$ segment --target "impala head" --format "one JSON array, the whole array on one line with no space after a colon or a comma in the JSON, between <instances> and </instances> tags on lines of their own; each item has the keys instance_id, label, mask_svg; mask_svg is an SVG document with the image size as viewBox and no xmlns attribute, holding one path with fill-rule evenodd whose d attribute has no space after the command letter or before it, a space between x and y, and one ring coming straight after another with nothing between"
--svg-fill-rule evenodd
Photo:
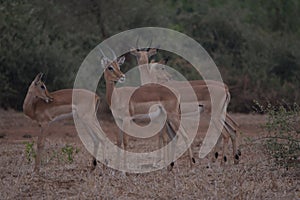
<instances>
[{"instance_id":1,"label":"impala head","mask_svg":"<svg viewBox=\"0 0 300 200\"><path fill-rule=\"evenodd\" d=\"M139 40L139 36L136 43L137 49L133 47L130 51L131 54L135 56L136 56L138 64L139 65L148 64L149 62L149 58L157 53L157 49L155 48L139 48L138 46ZM151 46L152 42L152 40L151 40L147 46Z\"/></svg>"},{"instance_id":2,"label":"impala head","mask_svg":"<svg viewBox=\"0 0 300 200\"><path fill-rule=\"evenodd\" d=\"M104 77L106 82L119 82L121 83L125 81L125 74L122 73L120 69L120 65L121 65L124 63L125 59L125 57L123 56L119 58L118 59L112 49L109 48L112 53L114 57L112 60L110 59L106 56L105 55L101 49L100 50L102 54L101 65L104 69Z\"/></svg>"},{"instance_id":3,"label":"impala head","mask_svg":"<svg viewBox=\"0 0 300 200\"><path fill-rule=\"evenodd\" d=\"M130 51L131 54L135 56L136 56L137 60L139 65L148 64L149 62L149 58L157 53L157 49L155 48L140 49L132 48Z\"/></svg>"},{"instance_id":4,"label":"impala head","mask_svg":"<svg viewBox=\"0 0 300 200\"><path fill-rule=\"evenodd\" d=\"M42 82L43 73L39 73L35 78L31 84L29 88L28 92L32 92L30 93L36 98L42 99L43 100L47 103L54 100L53 99L53 98L49 93L43 81Z\"/></svg>"}]
</instances>

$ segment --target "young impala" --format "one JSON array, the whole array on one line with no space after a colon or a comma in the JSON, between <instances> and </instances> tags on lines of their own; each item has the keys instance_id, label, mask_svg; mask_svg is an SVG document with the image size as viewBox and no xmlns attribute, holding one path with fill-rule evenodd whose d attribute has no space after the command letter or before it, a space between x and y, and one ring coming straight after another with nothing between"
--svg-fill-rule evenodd
<instances>
[{"instance_id":1,"label":"young impala","mask_svg":"<svg viewBox=\"0 0 300 200\"><path fill-rule=\"evenodd\" d=\"M40 128L40 134L38 135L37 146L37 154L36 154L34 171L39 171L41 160L41 153L43 149L46 135L45 130L52 123L63 119L72 118L72 111L80 110L85 112L87 117L96 117L96 113L100 100L98 96L94 93L87 90L79 89L64 89L49 93L46 86L42 80L43 73L39 73L32 82L28 89L23 105L23 111L26 116L35 121L39 124ZM90 133L93 140L96 143L95 146L99 146L99 138L94 138L97 136L92 133ZM78 101L72 103L72 95L73 93L79 96ZM97 163L95 158L93 156L93 169ZM93 102L89 103L92 98Z\"/></svg>"}]
</instances>

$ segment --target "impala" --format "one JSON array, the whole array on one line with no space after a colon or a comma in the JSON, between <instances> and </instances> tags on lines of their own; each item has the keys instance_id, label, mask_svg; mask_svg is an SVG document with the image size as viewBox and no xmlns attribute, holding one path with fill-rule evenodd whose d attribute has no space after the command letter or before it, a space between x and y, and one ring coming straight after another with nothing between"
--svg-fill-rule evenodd
<instances>
[{"instance_id":1,"label":"impala","mask_svg":"<svg viewBox=\"0 0 300 200\"><path fill-rule=\"evenodd\" d=\"M95 117L98 107L100 100L98 96L94 93L87 90L79 89L64 89L49 93L46 86L42 80L43 73L39 73L35 78L30 85L23 104L23 111L26 116L33 120L37 122L40 127L40 133L37 140L37 154L36 154L34 171L38 172L40 167L41 159L41 155L44 145L46 135L45 130L49 125L56 121L64 119L72 118L72 113L78 109L85 112L86 116L90 116ZM72 92L80 96L79 100L72 104ZM89 133L95 143L100 138L94 138L96 137L93 133ZM94 169L97 164L96 160L93 156L93 161L92 163ZM93 99L92 105L87 102L88 99ZM98 142L95 146L98 146Z\"/></svg>"},{"instance_id":2,"label":"impala","mask_svg":"<svg viewBox=\"0 0 300 200\"><path fill-rule=\"evenodd\" d=\"M105 56L104 52L100 49L102 55L101 64L104 70L104 78L106 82L106 97L107 101L117 123L122 127L124 127L125 118L127 119L134 115L134 116L141 115L147 115L151 107L160 104L166 112L167 117L166 121L166 125L169 135L173 135L174 134L169 132L171 128L173 133L178 129L184 140L187 142L188 138L187 134L183 127L180 126L178 127L180 119L180 108L179 103L178 96L171 91L165 87L160 85L154 84L149 84L139 88L133 87L122 87L116 88L114 83L118 81L122 83L125 79L125 75L120 71L120 66L126 58L122 57L118 59L112 49L110 49L114 57L112 60ZM123 146L126 151L127 145L128 136L122 132L120 128L120 133L119 146ZM189 146L189 153L191 165L195 162L194 158L193 158L191 149ZM173 163L172 161L171 167Z\"/></svg>"},{"instance_id":3,"label":"impala","mask_svg":"<svg viewBox=\"0 0 300 200\"><path fill-rule=\"evenodd\" d=\"M224 127L227 133L222 132L223 140L223 156L222 163L227 161L226 153L225 153L228 142L229 136L232 142L233 148L233 153L234 163L238 163L241 152L237 147L237 131L238 125L226 111L230 100L230 95L228 87L226 84L211 80L196 80L187 82L170 80L172 76L165 70L164 66L159 63L154 63L152 60L149 64L149 58L157 53L157 51L155 48L151 48L140 50L133 48L130 51L132 55L136 56L141 78L141 83L143 84L151 82L160 83L167 86L171 86L178 89L181 96L182 103L187 103L192 102L195 100L187 93L186 89L190 84L194 90L197 97L198 103L203 106L206 114L211 115L211 105L210 92L208 88L211 88L212 91L225 90L226 96L220 104L224 105L224 111L226 114L225 120L221 119L224 123ZM216 146L215 154L215 158L218 158L219 154L218 151L221 141L220 137Z\"/></svg>"}]
</instances>

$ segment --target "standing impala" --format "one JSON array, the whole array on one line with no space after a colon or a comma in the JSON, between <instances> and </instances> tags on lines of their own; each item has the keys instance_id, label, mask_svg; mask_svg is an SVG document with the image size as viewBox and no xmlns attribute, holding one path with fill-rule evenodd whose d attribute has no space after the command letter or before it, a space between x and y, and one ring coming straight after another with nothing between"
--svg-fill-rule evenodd
<instances>
[{"instance_id":1,"label":"standing impala","mask_svg":"<svg viewBox=\"0 0 300 200\"><path fill-rule=\"evenodd\" d=\"M59 120L70 118L72 118L72 111L76 111L78 109L85 112L87 117L95 117L96 113L100 100L98 96L94 93L86 90L80 89L64 89L49 93L45 85L42 80L43 73L39 73L32 82L29 88L23 104L23 110L24 114L30 118L38 123L40 127L40 134L38 135L37 146L37 152L35 160L35 166L34 171L39 171L41 160L41 154L44 146L45 138L46 134L44 130L52 123ZM81 97L76 102L72 104L72 92ZM95 143L98 139L93 133L90 133L92 138ZM93 169L97 163L95 158L93 156ZM92 105L87 102L91 99L93 99ZM96 146L100 143L96 144Z\"/></svg>"},{"instance_id":2,"label":"standing impala","mask_svg":"<svg viewBox=\"0 0 300 200\"><path fill-rule=\"evenodd\" d=\"M194 100L191 96L186 89L190 84L195 92L199 104L203 105L205 113L209 115L211 114L211 103L209 87L214 91L223 90L225 89L226 94L226 98L221 98L225 101L220 103L224 105L226 116L225 120L219 119L224 122L224 127L227 133L222 132L223 140L223 156L222 163L227 161L226 152L226 147L230 136L232 142L233 148L233 153L234 163L238 163L241 153L239 149L237 149L237 129L238 125L226 111L228 105L230 100L230 95L229 91L228 86L222 83L216 81L208 80L205 81L201 80L190 81L187 83L182 81L178 81L170 80L171 75L165 70L163 66L158 63L149 62L149 58L157 53L157 50L154 48L149 48L145 50L139 50L134 48L130 51L132 55L136 56L139 67L141 82L143 84L151 82L157 83L161 83L167 86L171 86L178 89L181 96L181 101L184 103L193 102ZM220 137L216 146L215 155L216 159L220 153L218 153L221 141Z\"/></svg>"},{"instance_id":3,"label":"standing impala","mask_svg":"<svg viewBox=\"0 0 300 200\"><path fill-rule=\"evenodd\" d=\"M166 122L168 130L172 129L174 131L178 129L184 140L188 143L188 137L186 132L183 127L179 126L180 120L180 111L179 100L175 94L165 87L155 84L150 84L143 87L135 88L137 87L124 87L116 88L114 83L118 81L121 82L125 80L125 76L120 70L120 66L126 58L122 57L118 59L112 49L111 51L115 57L111 60L106 56L100 48L100 50L102 55L101 64L104 70L104 76L106 83L106 97L107 101L117 123L122 127L124 126L124 119L134 115L139 115L148 114L151 107L155 105L160 104L166 112L167 117ZM128 138L126 134L124 134L120 128L120 135L119 146L123 146L126 151L127 148L127 142ZM189 149L189 153L191 164L195 162L192 153L190 146ZM174 135L171 132L170 135ZM134 92L135 94L131 96Z\"/></svg>"}]
</instances>

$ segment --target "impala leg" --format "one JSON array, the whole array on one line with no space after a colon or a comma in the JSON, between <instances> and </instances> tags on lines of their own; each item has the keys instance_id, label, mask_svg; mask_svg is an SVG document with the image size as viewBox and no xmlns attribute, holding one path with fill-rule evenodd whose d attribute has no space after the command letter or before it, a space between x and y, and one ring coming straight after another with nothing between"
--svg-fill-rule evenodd
<instances>
[{"instance_id":1,"label":"impala leg","mask_svg":"<svg viewBox=\"0 0 300 200\"><path fill-rule=\"evenodd\" d=\"M239 142L240 144L239 138L239 134L237 133L241 132L239 130L239 124L228 114L226 115L228 119L232 122L232 125L230 125L231 130L232 129L234 136L235 134L236 141L236 145L237 149L235 153L235 158L236 160L234 161L239 160L239 156L241 156L241 150L239 148Z\"/></svg>"},{"instance_id":2,"label":"impala leg","mask_svg":"<svg viewBox=\"0 0 300 200\"><path fill-rule=\"evenodd\" d=\"M89 126L86 126L87 129L93 141L94 147L92 158L92 163L91 170L94 170L96 168L97 164L97 160L96 158L98 153L99 145L101 141L98 136L94 133L93 132ZM103 150L102 154L103 152L103 160L105 156L104 157L105 152ZM101 146L103 147L103 143Z\"/></svg>"},{"instance_id":3,"label":"impala leg","mask_svg":"<svg viewBox=\"0 0 300 200\"><path fill-rule=\"evenodd\" d=\"M239 127L239 125L227 112L226 117L226 122L228 118L231 122L232 122L233 126L237 127L235 128Z\"/></svg>"},{"instance_id":4,"label":"impala leg","mask_svg":"<svg viewBox=\"0 0 300 200\"><path fill-rule=\"evenodd\" d=\"M172 160L169 166L169 170L170 172L173 168L174 164L174 160L175 146L177 141L177 137L173 127L171 125L168 119L167 120L166 125L168 138L169 138L171 142L171 146L167 146L169 147L165 150L168 152L166 155L167 162L169 160Z\"/></svg>"},{"instance_id":5,"label":"impala leg","mask_svg":"<svg viewBox=\"0 0 300 200\"><path fill-rule=\"evenodd\" d=\"M125 133L123 133L123 142L124 156L123 161L125 170L126 168L127 170L127 152L128 146L129 136ZM126 176L126 173L125 174Z\"/></svg>"},{"instance_id":6,"label":"impala leg","mask_svg":"<svg viewBox=\"0 0 300 200\"><path fill-rule=\"evenodd\" d=\"M76 119L78 119L80 123L90 136L92 139L94 145L93 145L94 147L92 157L91 155L92 159L91 170L93 170L96 168L97 164L97 159L96 159L98 152L99 147L99 143L102 142L103 154L104 157L104 147L103 143L99 137L97 135L98 129L96 125L94 124L94 120L98 119L97 118L95 112L92 116L92 118L89 117L89 115L86 115L86 117L82 116L80 118L75 107L73 107L73 112L76 117Z\"/></svg>"},{"instance_id":7,"label":"impala leg","mask_svg":"<svg viewBox=\"0 0 300 200\"><path fill-rule=\"evenodd\" d=\"M118 134L117 139L117 143L118 149L117 158L117 162L121 169L121 148L123 148L123 133L121 129L120 128Z\"/></svg>"},{"instance_id":8,"label":"impala leg","mask_svg":"<svg viewBox=\"0 0 300 200\"><path fill-rule=\"evenodd\" d=\"M37 149L35 161L35 165L34 170L35 172L39 172L40 167L41 163L41 159L43 148L44 148L45 138L43 131L43 127L42 125L38 125L40 126L40 134L38 136L37 145Z\"/></svg>"},{"instance_id":9,"label":"impala leg","mask_svg":"<svg viewBox=\"0 0 300 200\"><path fill-rule=\"evenodd\" d=\"M162 148L164 147L164 142L163 133L161 130L159 133L159 138L158 142L159 150ZM163 150L162 154L160 151L158 151L157 158L158 162L157 163L161 162L159 161L163 159L164 159L164 155L165 155Z\"/></svg>"},{"instance_id":10,"label":"impala leg","mask_svg":"<svg viewBox=\"0 0 300 200\"><path fill-rule=\"evenodd\" d=\"M175 132L168 121L167 121L166 125L167 129L167 133L169 140L170 138L171 146L168 146L166 150L167 152L166 157L167 161L171 160L171 162L169 166L168 165L168 170L171 171L173 169L174 165L174 161L175 145L176 141L175 141L176 139L173 140L174 137L176 137L176 133Z\"/></svg>"},{"instance_id":11,"label":"impala leg","mask_svg":"<svg viewBox=\"0 0 300 200\"><path fill-rule=\"evenodd\" d=\"M97 115L99 107L101 102L100 101L98 97L96 100L95 107L94 115L96 121L97 119L98 121ZM105 152L106 154L105 149L106 151L105 143L102 142L101 146L102 144L103 156L102 154L103 158L103 161L106 163L104 164L103 165L103 170L105 170L105 164L107 164L108 164L106 159ZM93 164L94 168L96 167L97 163L97 161L95 157L93 157ZM98 145L97 148L94 148L98 150L99 146L99 141L98 144L95 144L95 146ZM100 141L102 140L98 140ZM95 153L94 155L96 155Z\"/></svg>"},{"instance_id":12,"label":"impala leg","mask_svg":"<svg viewBox=\"0 0 300 200\"><path fill-rule=\"evenodd\" d=\"M237 141L236 145L237 149L235 157L236 162L234 163L238 164L239 161L241 156L241 149L239 147L240 141L239 134L236 134L236 141Z\"/></svg>"},{"instance_id":13,"label":"impala leg","mask_svg":"<svg viewBox=\"0 0 300 200\"><path fill-rule=\"evenodd\" d=\"M213 149L213 155L211 157L211 161L213 162L217 162L215 161L219 158L221 150L222 138L221 134L218 138L217 142ZM204 116L207 120L211 121L212 125L217 129L215 130L219 130L214 120L216 120L206 111Z\"/></svg>"},{"instance_id":14,"label":"impala leg","mask_svg":"<svg viewBox=\"0 0 300 200\"><path fill-rule=\"evenodd\" d=\"M122 160L123 162L123 166L126 170L127 159L125 158L127 157L126 153L128 146L129 135L128 137L125 132L122 131L124 130L119 129L119 132L117 144L119 148L118 151L118 159L117 159L119 163L120 169L122 169ZM123 155L121 158L121 149L123 149Z\"/></svg>"},{"instance_id":15,"label":"impala leg","mask_svg":"<svg viewBox=\"0 0 300 200\"><path fill-rule=\"evenodd\" d=\"M228 141L229 137L228 134L224 133L223 129L223 125L222 120L218 119L220 118L214 117L212 116L211 118L213 125L216 129L216 131L220 131L221 134L218 138L217 143L215 147L214 154L215 159L217 159L219 157L219 153L221 145L222 140L223 138L222 155L221 166L225 162L227 161L226 150L226 146L228 145ZM213 160L214 162L214 159Z\"/></svg>"},{"instance_id":16,"label":"impala leg","mask_svg":"<svg viewBox=\"0 0 300 200\"><path fill-rule=\"evenodd\" d=\"M237 141L238 141L237 134L237 130L232 126L234 125L232 125L226 121L225 122L225 126L226 130L229 134L232 142L233 150L233 155L234 163L237 164L239 163L239 159L241 158L239 158L241 155L241 151L236 147L238 146Z\"/></svg>"},{"instance_id":17,"label":"impala leg","mask_svg":"<svg viewBox=\"0 0 300 200\"><path fill-rule=\"evenodd\" d=\"M227 157L227 151L228 147L229 135L224 133L222 133L223 142L222 153L223 157L221 161L221 165L223 165L226 161L227 163L228 158Z\"/></svg>"},{"instance_id":18,"label":"impala leg","mask_svg":"<svg viewBox=\"0 0 300 200\"><path fill-rule=\"evenodd\" d=\"M170 122L171 122L170 124L172 128L172 125L177 124L179 125L179 131L183 138L187 146L189 152L190 162L190 166L192 167L195 162L191 148L188 143L189 139L186 131L183 126L180 126L180 121L177 115L176 116L176 113L174 117L174 113L173 116L170 117ZM175 127L172 129L175 130ZM173 122L175 123L172 123Z\"/></svg>"},{"instance_id":19,"label":"impala leg","mask_svg":"<svg viewBox=\"0 0 300 200\"><path fill-rule=\"evenodd\" d=\"M158 163L162 160L165 165L168 158L167 151L165 147L167 145L168 139L165 137L168 135L164 133L167 131L166 126L162 129L166 130L166 131L161 130L159 133L159 138L158 143L159 149L160 151L163 147L163 151L162 152L158 151L157 157Z\"/></svg>"},{"instance_id":20,"label":"impala leg","mask_svg":"<svg viewBox=\"0 0 300 200\"><path fill-rule=\"evenodd\" d=\"M221 149L222 137L221 135L218 139L217 143L214 149L214 155L212 157L212 162L215 162L218 158L220 155L220 153L219 153Z\"/></svg>"}]
</instances>

